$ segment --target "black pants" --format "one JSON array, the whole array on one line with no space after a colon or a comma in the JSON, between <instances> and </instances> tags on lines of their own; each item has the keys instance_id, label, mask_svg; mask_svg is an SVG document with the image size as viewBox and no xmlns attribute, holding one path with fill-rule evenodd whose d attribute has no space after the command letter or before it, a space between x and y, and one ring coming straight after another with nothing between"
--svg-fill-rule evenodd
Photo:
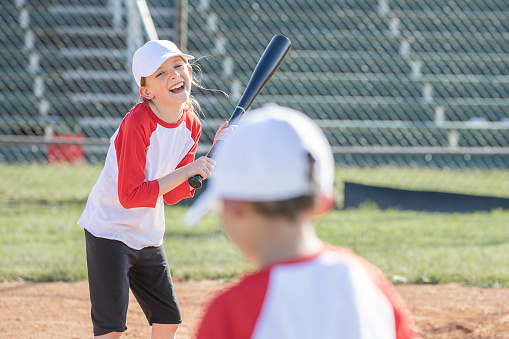
<instances>
[{"instance_id":1,"label":"black pants","mask_svg":"<svg viewBox=\"0 0 509 339\"><path fill-rule=\"evenodd\" d=\"M122 332L126 330L126 317L128 306L130 288L145 314L150 325L154 323L167 324L180 324L182 320L179 305L174 291L169 267L163 247L147 247L140 250L133 249L119 241L96 237L85 230L88 275L91 304L91 314L95 336L102 335L112 332Z\"/></svg>"}]
</instances>

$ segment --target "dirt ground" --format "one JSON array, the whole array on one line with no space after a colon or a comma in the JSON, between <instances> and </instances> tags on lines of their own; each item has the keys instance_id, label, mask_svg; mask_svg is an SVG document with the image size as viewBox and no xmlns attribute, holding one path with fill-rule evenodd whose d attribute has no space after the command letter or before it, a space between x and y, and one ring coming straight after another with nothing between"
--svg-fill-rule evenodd
<instances>
[{"instance_id":1,"label":"dirt ground","mask_svg":"<svg viewBox=\"0 0 509 339\"><path fill-rule=\"evenodd\" d=\"M409 306L416 328L423 338L509 338L509 288L491 288L487 289L471 288L453 284L443 285L399 285L397 288ZM88 286L86 281L74 283L42 283L10 282L0 283L0 338L92 338L89 310ZM181 339L192 337L194 328L207 301L222 285L214 281L175 282L175 288L182 309L184 321L179 330L177 337ZM150 338L150 329L141 310L131 294L132 299L129 307L127 323L128 328L123 337L128 338Z\"/></svg>"}]
</instances>

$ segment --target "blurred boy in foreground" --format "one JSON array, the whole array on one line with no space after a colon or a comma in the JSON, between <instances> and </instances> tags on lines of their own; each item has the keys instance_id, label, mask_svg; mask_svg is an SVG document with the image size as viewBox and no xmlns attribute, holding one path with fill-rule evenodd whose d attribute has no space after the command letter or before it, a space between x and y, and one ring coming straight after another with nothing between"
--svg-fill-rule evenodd
<instances>
[{"instance_id":1,"label":"blurred boy in foreground","mask_svg":"<svg viewBox=\"0 0 509 339\"><path fill-rule=\"evenodd\" d=\"M227 233L248 259L258 266L259 270L243 277L212 301L205 313L197 333L197 338L293 338L351 338L418 338L412 329L406 305L393 286L378 268L354 254L351 250L332 246L321 241L316 234L312 221L314 216L328 211L334 206L334 162L330 146L320 128L302 113L275 105L266 105L260 109L252 111L240 125L236 132L224 141L218 157L215 173L211 178L208 188L190 209L186 221L193 223L217 202L221 202L223 223Z\"/></svg>"}]
</instances>

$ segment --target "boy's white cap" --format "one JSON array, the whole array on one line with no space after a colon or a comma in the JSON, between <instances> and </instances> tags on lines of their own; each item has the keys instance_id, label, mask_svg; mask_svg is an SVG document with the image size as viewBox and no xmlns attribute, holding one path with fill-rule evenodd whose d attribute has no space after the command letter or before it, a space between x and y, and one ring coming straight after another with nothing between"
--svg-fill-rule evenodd
<instances>
[{"instance_id":1,"label":"boy's white cap","mask_svg":"<svg viewBox=\"0 0 509 339\"><path fill-rule=\"evenodd\" d=\"M151 40L146 43L134 53L132 65L132 72L137 83L141 88L141 78L150 76L167 60L175 56L181 56L187 60L195 58L188 54L183 54L173 42L166 40Z\"/></svg>"},{"instance_id":2,"label":"boy's white cap","mask_svg":"<svg viewBox=\"0 0 509 339\"><path fill-rule=\"evenodd\" d=\"M216 166L207 188L196 200L187 214L185 222L189 225L196 223L218 200L227 199L250 201L276 201L290 199L305 195L317 195L320 199L320 212L325 212L334 206L334 162L331 148L323 132L310 118L295 110L270 104L250 112L241 122L235 132L225 140L218 153ZM314 182L310 177L310 155L314 160Z\"/></svg>"}]
</instances>

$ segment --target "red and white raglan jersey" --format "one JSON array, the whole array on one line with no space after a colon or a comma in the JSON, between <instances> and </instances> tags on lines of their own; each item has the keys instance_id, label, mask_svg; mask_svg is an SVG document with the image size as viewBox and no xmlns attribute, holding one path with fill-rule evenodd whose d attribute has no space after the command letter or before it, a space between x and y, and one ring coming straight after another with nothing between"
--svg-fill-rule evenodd
<instances>
[{"instance_id":1,"label":"red and white raglan jersey","mask_svg":"<svg viewBox=\"0 0 509 339\"><path fill-rule=\"evenodd\" d=\"M292 262L277 264L243 278L212 301L207 310L198 329L197 339L240 339L247 338L282 339L286 338L325 339L360 339L419 338L412 329L406 305L393 286L378 268L346 249L327 247L315 256Z\"/></svg>"},{"instance_id":2,"label":"red and white raglan jersey","mask_svg":"<svg viewBox=\"0 0 509 339\"><path fill-rule=\"evenodd\" d=\"M194 192L186 181L163 196L159 197L159 184L157 180L178 168L194 161L197 145L201 132L201 124L197 116L189 110L185 110L180 120L172 124L168 124L157 117L146 102L137 105L125 116L120 126L112 137L103 170L89 196L86 207L78 223L95 236L122 241L131 248L138 249L149 246L159 246L162 242L165 228L164 211L164 203L174 204L183 199L191 197Z\"/></svg>"}]
</instances>

